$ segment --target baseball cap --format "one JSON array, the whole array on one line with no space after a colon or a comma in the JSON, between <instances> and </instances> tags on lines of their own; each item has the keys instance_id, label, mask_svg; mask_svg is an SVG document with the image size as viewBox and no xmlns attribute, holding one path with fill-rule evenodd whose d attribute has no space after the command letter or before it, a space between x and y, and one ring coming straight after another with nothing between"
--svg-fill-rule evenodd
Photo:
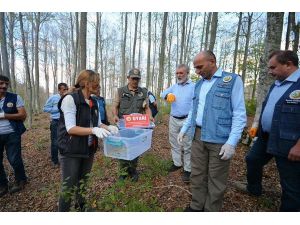
<instances>
[{"instance_id":1,"label":"baseball cap","mask_svg":"<svg viewBox=\"0 0 300 225\"><path fill-rule=\"evenodd\" d=\"M141 74L139 69L135 68L134 68L130 70L129 69L128 76L129 76L133 78L135 77L136 78L141 78Z\"/></svg>"}]
</instances>

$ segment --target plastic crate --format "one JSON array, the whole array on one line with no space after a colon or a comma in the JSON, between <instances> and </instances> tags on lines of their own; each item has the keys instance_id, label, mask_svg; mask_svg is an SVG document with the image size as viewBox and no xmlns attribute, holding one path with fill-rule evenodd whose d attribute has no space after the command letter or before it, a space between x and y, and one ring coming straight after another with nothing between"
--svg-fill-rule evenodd
<instances>
[{"instance_id":1,"label":"plastic crate","mask_svg":"<svg viewBox=\"0 0 300 225\"><path fill-rule=\"evenodd\" d=\"M109 136L104 139L104 152L105 156L119 159L132 160L139 156L146 151L151 147L152 134L153 130L149 129L134 129L136 128L126 129L126 128L119 131L119 134L113 136Z\"/></svg>"}]
</instances>

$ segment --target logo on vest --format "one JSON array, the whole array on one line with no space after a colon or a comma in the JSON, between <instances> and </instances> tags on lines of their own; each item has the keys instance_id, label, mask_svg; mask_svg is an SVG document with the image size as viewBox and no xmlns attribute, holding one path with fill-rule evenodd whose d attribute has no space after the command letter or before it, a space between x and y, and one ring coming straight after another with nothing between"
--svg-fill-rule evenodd
<instances>
[{"instance_id":1,"label":"logo on vest","mask_svg":"<svg viewBox=\"0 0 300 225\"><path fill-rule=\"evenodd\" d=\"M8 102L7 105L8 109L9 108L13 107L13 103L12 102Z\"/></svg>"},{"instance_id":2,"label":"logo on vest","mask_svg":"<svg viewBox=\"0 0 300 225\"><path fill-rule=\"evenodd\" d=\"M224 81L226 83L231 81L232 80L232 76L230 74L229 76L225 76L223 79L223 83Z\"/></svg>"},{"instance_id":3,"label":"logo on vest","mask_svg":"<svg viewBox=\"0 0 300 225\"><path fill-rule=\"evenodd\" d=\"M141 92L139 93L138 94L139 97L143 97L143 92Z\"/></svg>"},{"instance_id":4,"label":"logo on vest","mask_svg":"<svg viewBox=\"0 0 300 225\"><path fill-rule=\"evenodd\" d=\"M291 99L296 100L300 100L300 90L294 90L289 96Z\"/></svg>"}]
</instances>

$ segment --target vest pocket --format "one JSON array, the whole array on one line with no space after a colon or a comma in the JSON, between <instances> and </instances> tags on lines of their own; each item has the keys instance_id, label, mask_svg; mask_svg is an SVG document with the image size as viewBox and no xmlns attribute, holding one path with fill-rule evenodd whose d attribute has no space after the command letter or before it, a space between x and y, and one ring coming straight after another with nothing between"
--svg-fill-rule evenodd
<instances>
[{"instance_id":1,"label":"vest pocket","mask_svg":"<svg viewBox=\"0 0 300 225\"><path fill-rule=\"evenodd\" d=\"M218 118L216 125L216 135L219 137L229 137L229 136L231 129L232 123L232 119L230 118Z\"/></svg>"},{"instance_id":2,"label":"vest pocket","mask_svg":"<svg viewBox=\"0 0 300 225\"><path fill-rule=\"evenodd\" d=\"M229 106L230 94L231 93L225 92L215 92L214 94L212 107L216 109L224 109L224 108Z\"/></svg>"},{"instance_id":3,"label":"vest pocket","mask_svg":"<svg viewBox=\"0 0 300 225\"><path fill-rule=\"evenodd\" d=\"M284 155L287 156L290 150L296 143L299 138L299 134L295 134L297 133L295 132L284 130L280 130L279 135L280 139L278 141L278 148L277 150L279 153Z\"/></svg>"}]
</instances>

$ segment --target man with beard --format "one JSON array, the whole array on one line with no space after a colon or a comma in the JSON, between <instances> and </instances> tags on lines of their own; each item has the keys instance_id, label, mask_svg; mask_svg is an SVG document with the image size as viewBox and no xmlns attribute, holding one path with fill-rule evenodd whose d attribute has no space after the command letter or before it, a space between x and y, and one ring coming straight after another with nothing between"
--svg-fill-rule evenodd
<instances>
[{"instance_id":1,"label":"man with beard","mask_svg":"<svg viewBox=\"0 0 300 225\"><path fill-rule=\"evenodd\" d=\"M24 166L21 153L21 136L26 130L23 122L26 118L26 112L24 106L24 102L20 96L16 94L7 91L9 84L9 78L0 74L0 197L4 195L9 191L10 193L14 193L22 190L27 182L27 178L25 172ZM6 151L7 158L14 171L15 178L15 182L13 186L9 188L8 184L8 180L4 169L3 162L3 158L4 148Z\"/></svg>"},{"instance_id":2,"label":"man with beard","mask_svg":"<svg viewBox=\"0 0 300 225\"><path fill-rule=\"evenodd\" d=\"M161 97L171 104L171 109L169 123L169 141L171 146L171 150L173 163L171 167L169 168L169 172L173 172L183 167L183 174L182 179L184 183L189 183L191 170L190 160L192 141L190 137L186 135L183 139L182 144L178 144L177 137L188 115L188 113L191 107L194 90L195 85L192 81L188 79L189 72L189 68L186 64L182 64L177 67L176 72L176 78L177 82L166 90L162 92ZM183 150L183 163L182 160L182 148Z\"/></svg>"}]
</instances>

